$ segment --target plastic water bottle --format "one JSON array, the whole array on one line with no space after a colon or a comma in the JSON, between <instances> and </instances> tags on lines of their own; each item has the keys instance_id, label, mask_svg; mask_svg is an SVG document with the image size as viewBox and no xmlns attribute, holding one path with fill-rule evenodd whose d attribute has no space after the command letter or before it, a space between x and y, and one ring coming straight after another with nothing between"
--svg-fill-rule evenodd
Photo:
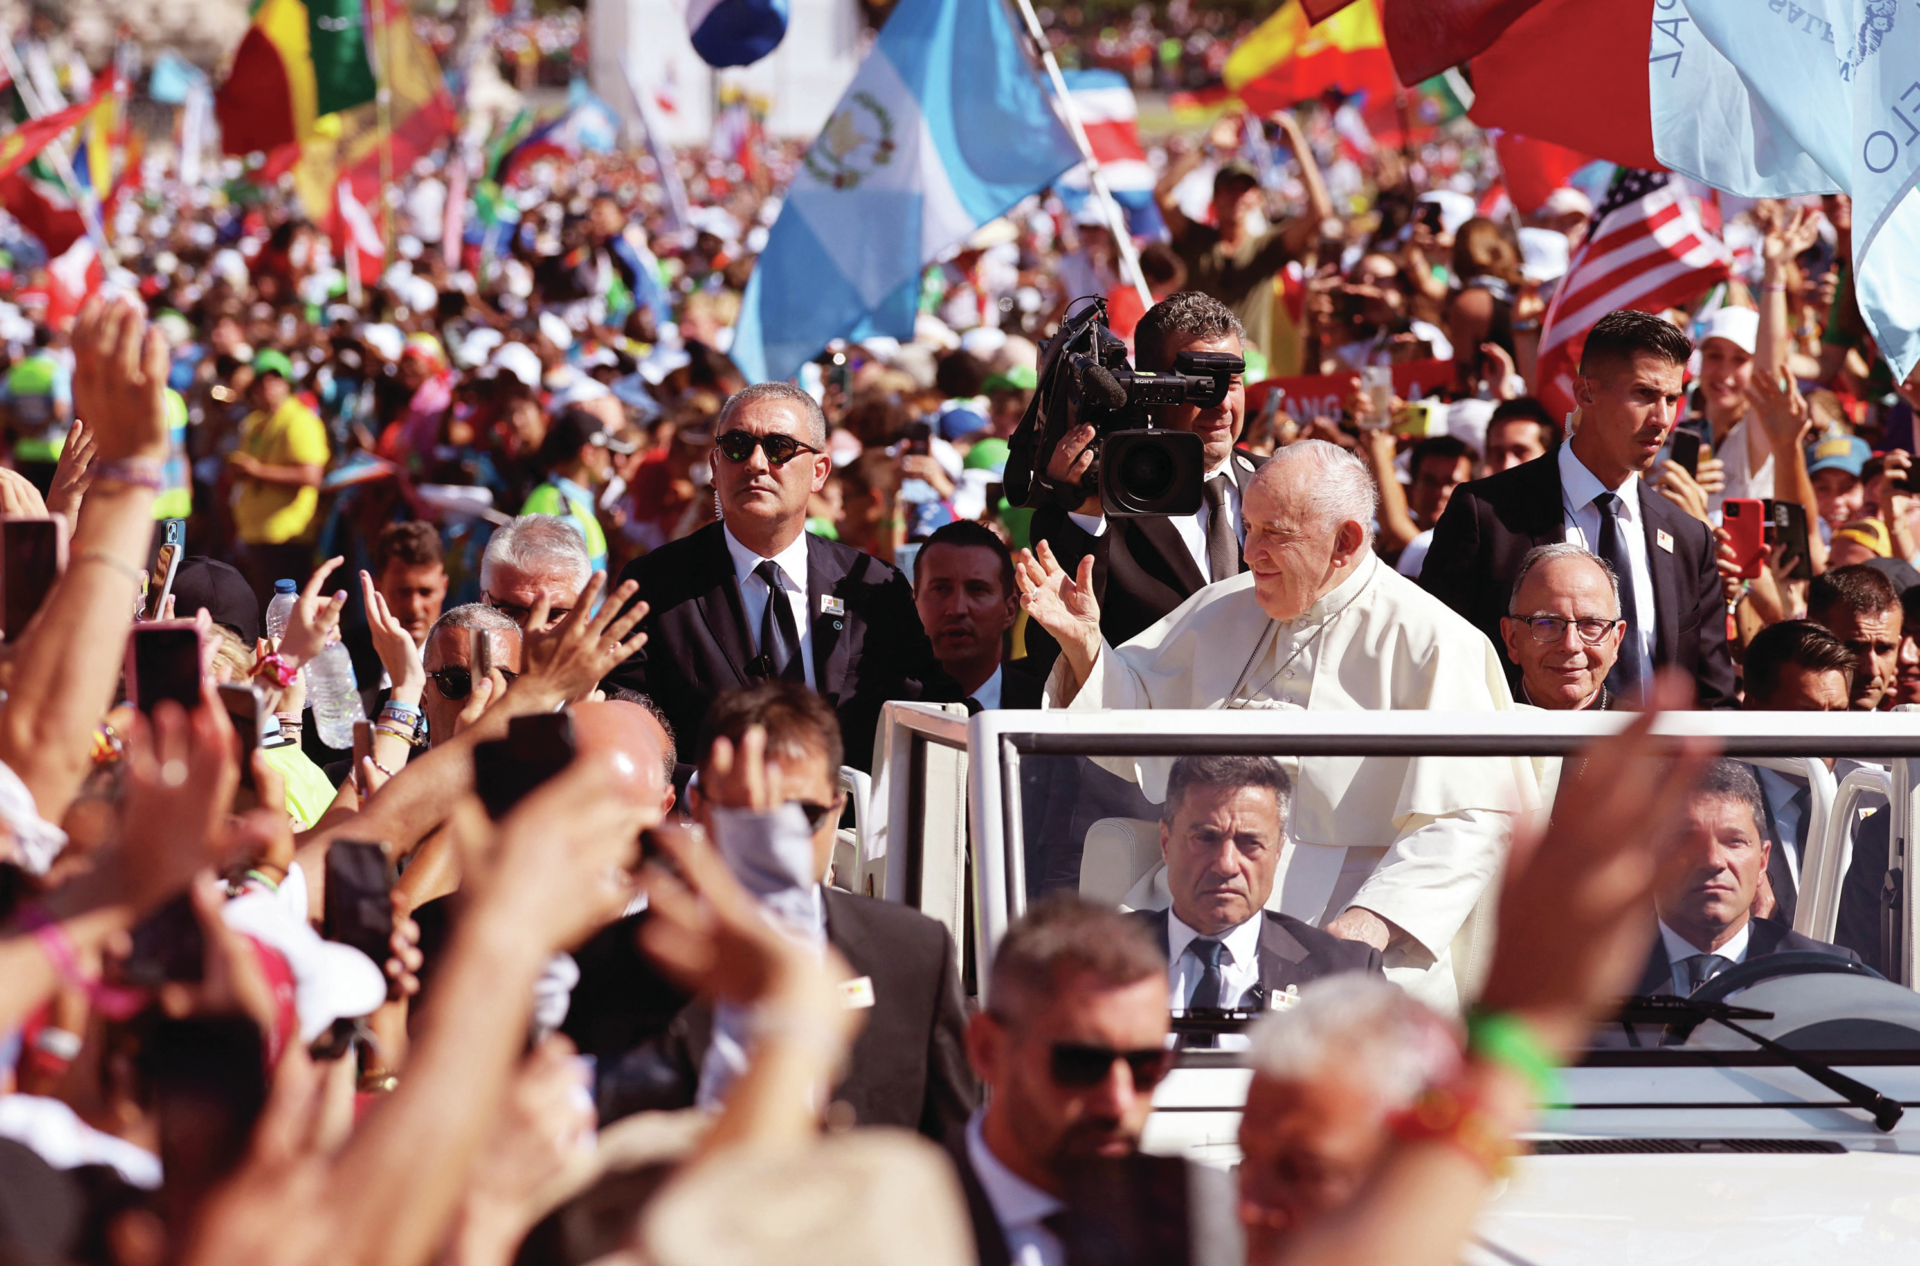
<instances>
[{"instance_id":1,"label":"plastic water bottle","mask_svg":"<svg viewBox=\"0 0 1920 1266\"><path fill-rule=\"evenodd\" d=\"M350 654L342 642L336 641L330 644L305 666L307 690L307 704L312 711L318 736L327 747L337 750L352 750L355 723L367 720L360 698Z\"/></svg>"},{"instance_id":2,"label":"plastic water bottle","mask_svg":"<svg viewBox=\"0 0 1920 1266\"><path fill-rule=\"evenodd\" d=\"M276 642L284 633L298 600L298 587L292 579L280 579L275 582L275 593L265 611L265 624L267 636L270 642Z\"/></svg>"}]
</instances>

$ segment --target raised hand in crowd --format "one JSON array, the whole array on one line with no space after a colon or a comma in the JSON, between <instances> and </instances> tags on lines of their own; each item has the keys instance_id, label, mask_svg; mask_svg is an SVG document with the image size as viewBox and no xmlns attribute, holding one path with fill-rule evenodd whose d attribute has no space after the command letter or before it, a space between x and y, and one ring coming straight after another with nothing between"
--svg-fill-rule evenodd
<instances>
[{"instance_id":1,"label":"raised hand in crowd","mask_svg":"<svg viewBox=\"0 0 1920 1266\"><path fill-rule=\"evenodd\" d=\"M1076 574L1070 577L1058 563L1049 545L1042 540L1036 550L1024 550L1015 558L1015 573L1021 604L1031 619L1056 638L1077 685L1087 681L1101 648L1100 605L1092 590L1094 559L1091 555L1081 558Z\"/></svg>"},{"instance_id":2,"label":"raised hand in crowd","mask_svg":"<svg viewBox=\"0 0 1920 1266\"><path fill-rule=\"evenodd\" d=\"M0 515L23 518L42 518L48 515L47 505L38 489L23 476L12 470L0 468Z\"/></svg>"},{"instance_id":3,"label":"raised hand in crowd","mask_svg":"<svg viewBox=\"0 0 1920 1266\"><path fill-rule=\"evenodd\" d=\"M634 631L650 611L647 603L633 601L639 590L634 581L623 582L602 602L599 598L607 583L605 572L595 572L569 614L552 628L545 627L549 602L542 596L530 617L523 653L526 669L512 689L553 706L585 698L610 671L645 646L648 634Z\"/></svg>"},{"instance_id":4,"label":"raised hand in crowd","mask_svg":"<svg viewBox=\"0 0 1920 1266\"><path fill-rule=\"evenodd\" d=\"M47 512L66 517L70 530L77 528L81 507L92 480L92 466L95 456L96 444L84 418L76 418L71 426L59 458L46 500Z\"/></svg>"}]
</instances>

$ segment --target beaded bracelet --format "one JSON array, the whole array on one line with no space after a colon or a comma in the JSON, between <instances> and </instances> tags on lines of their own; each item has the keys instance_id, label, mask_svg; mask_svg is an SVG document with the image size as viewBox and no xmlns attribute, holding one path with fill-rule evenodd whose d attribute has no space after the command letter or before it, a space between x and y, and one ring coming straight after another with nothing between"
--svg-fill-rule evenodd
<instances>
[{"instance_id":1,"label":"beaded bracelet","mask_svg":"<svg viewBox=\"0 0 1920 1266\"><path fill-rule=\"evenodd\" d=\"M90 468L93 482L112 481L147 488L157 492L165 489L165 483L162 464L156 461L137 459L122 459L97 462Z\"/></svg>"},{"instance_id":2,"label":"beaded bracelet","mask_svg":"<svg viewBox=\"0 0 1920 1266\"><path fill-rule=\"evenodd\" d=\"M1536 1100L1541 1103L1562 1103L1562 1086L1559 1071L1560 1062L1541 1040L1531 1024L1514 1013L1476 1010L1467 1019L1467 1047L1469 1054L1512 1071L1526 1080L1533 1088Z\"/></svg>"}]
</instances>

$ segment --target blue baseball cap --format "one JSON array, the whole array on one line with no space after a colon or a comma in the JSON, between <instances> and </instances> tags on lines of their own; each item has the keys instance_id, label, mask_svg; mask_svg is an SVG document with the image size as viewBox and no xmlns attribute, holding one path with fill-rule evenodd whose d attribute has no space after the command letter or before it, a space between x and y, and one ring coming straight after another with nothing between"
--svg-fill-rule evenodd
<instances>
[{"instance_id":1,"label":"blue baseball cap","mask_svg":"<svg viewBox=\"0 0 1920 1266\"><path fill-rule=\"evenodd\" d=\"M1825 469L1840 469L1857 478L1861 477L1866 463L1872 455L1869 445L1859 437L1850 435L1837 435L1820 441L1807 449L1808 474L1811 475Z\"/></svg>"}]
</instances>

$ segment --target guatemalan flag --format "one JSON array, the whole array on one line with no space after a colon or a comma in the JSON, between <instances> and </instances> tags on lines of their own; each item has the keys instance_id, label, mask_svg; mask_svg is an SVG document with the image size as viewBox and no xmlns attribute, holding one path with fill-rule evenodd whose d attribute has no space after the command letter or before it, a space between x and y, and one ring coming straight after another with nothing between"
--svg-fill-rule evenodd
<instances>
[{"instance_id":1,"label":"guatemalan flag","mask_svg":"<svg viewBox=\"0 0 1920 1266\"><path fill-rule=\"evenodd\" d=\"M1053 110L999 0L900 0L845 95L804 157L747 287L730 355L749 380L787 379L834 338L874 334L911 339L922 270L935 256L1057 178L1080 159L1076 147Z\"/></svg>"},{"instance_id":2,"label":"guatemalan flag","mask_svg":"<svg viewBox=\"0 0 1920 1266\"><path fill-rule=\"evenodd\" d=\"M1131 86L1121 73L1109 70L1069 70L1062 74L1107 185L1126 215L1131 233L1137 238L1161 237L1166 230L1152 196L1156 177L1140 141L1137 128L1137 104ZM1084 164L1079 164L1060 180L1058 191L1069 210L1077 210L1090 194L1090 178Z\"/></svg>"},{"instance_id":3,"label":"guatemalan flag","mask_svg":"<svg viewBox=\"0 0 1920 1266\"><path fill-rule=\"evenodd\" d=\"M760 60L775 49L784 37L788 20L788 0L683 0L691 42L696 52L713 67L745 66Z\"/></svg>"}]
</instances>

